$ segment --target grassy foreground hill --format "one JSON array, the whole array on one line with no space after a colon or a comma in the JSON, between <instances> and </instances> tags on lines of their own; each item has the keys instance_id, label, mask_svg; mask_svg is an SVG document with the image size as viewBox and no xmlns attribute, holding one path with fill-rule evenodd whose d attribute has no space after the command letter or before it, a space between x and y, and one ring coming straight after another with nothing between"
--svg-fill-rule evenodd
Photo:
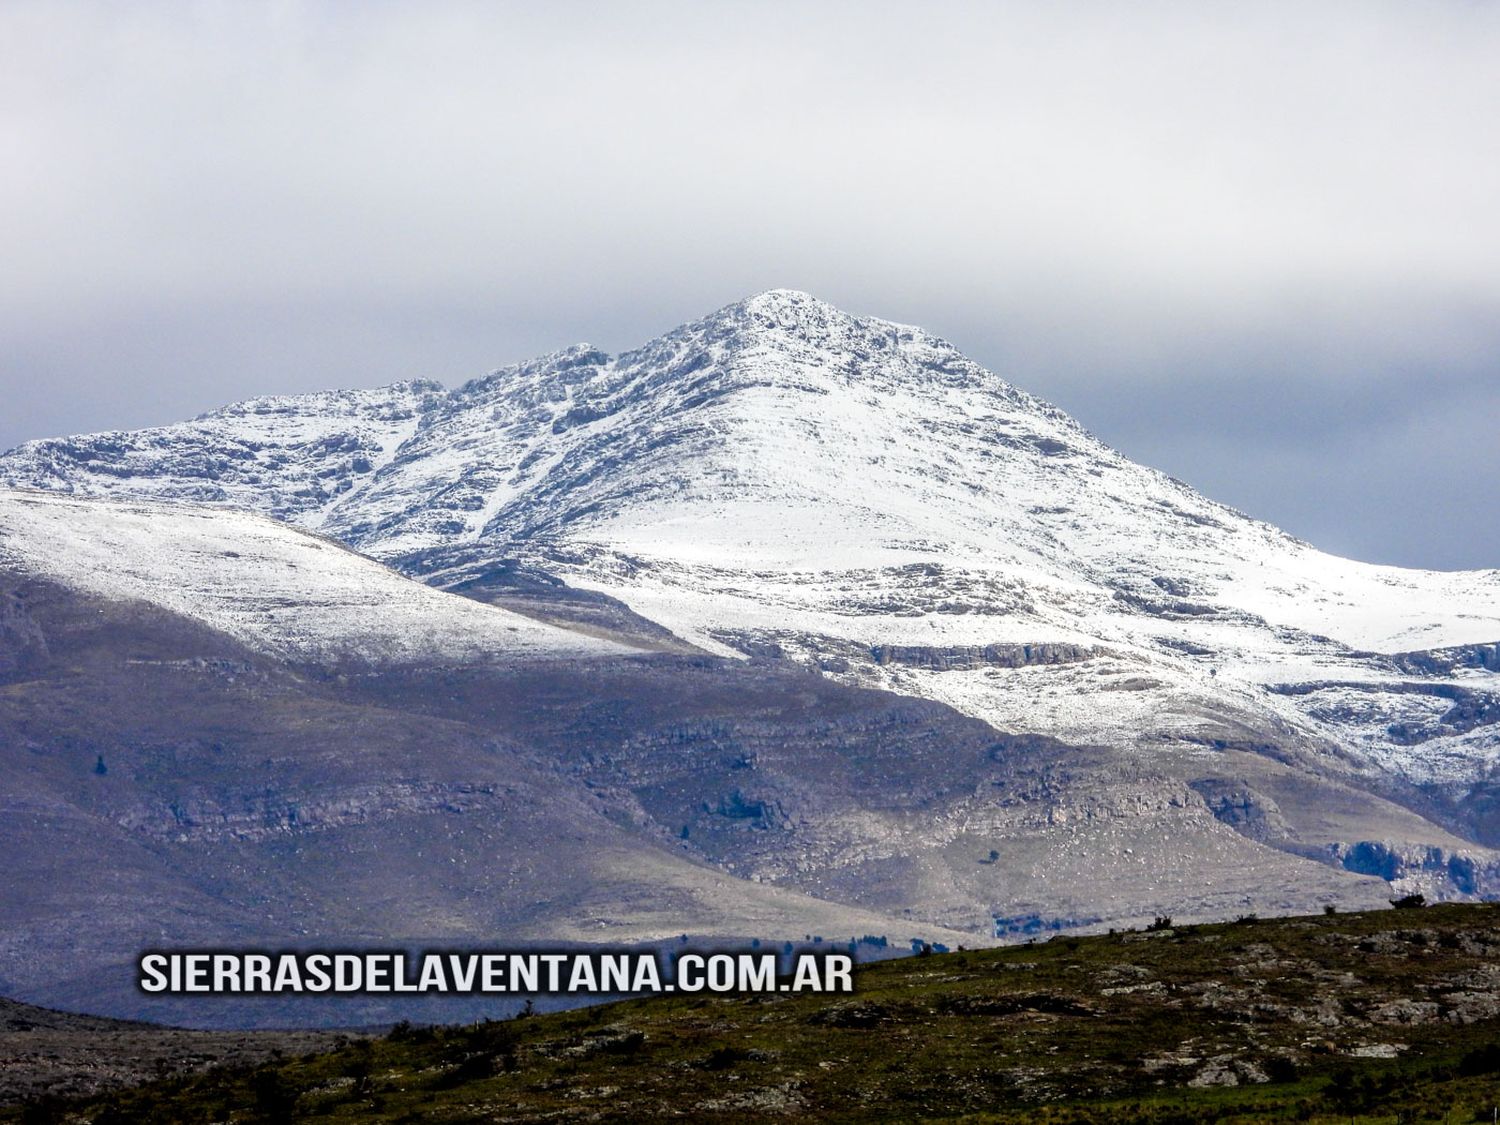
<instances>
[{"instance_id":1,"label":"grassy foreground hill","mask_svg":"<svg viewBox=\"0 0 1500 1125\"><path fill-rule=\"evenodd\" d=\"M1154 929L905 959L860 969L854 996L660 997L515 1020L431 1029L404 1027L330 1051L170 1078L85 1101L15 1108L0 1120L107 1122L362 1121L417 1122L913 1120L983 1122L1492 1121L1500 1101L1500 904L1473 904Z\"/></svg>"}]
</instances>

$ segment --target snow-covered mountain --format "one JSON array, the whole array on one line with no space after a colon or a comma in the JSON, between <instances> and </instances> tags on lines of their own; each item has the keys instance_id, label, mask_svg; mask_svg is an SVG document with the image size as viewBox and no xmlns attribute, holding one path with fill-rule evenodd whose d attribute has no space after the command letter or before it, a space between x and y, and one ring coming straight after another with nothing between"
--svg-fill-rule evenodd
<instances>
[{"instance_id":1,"label":"snow-covered mountain","mask_svg":"<svg viewBox=\"0 0 1500 1125\"><path fill-rule=\"evenodd\" d=\"M573 659L634 651L617 642L583 636L497 607L447 595L407 578L335 541L311 535L257 513L195 506L91 501L37 492L0 491L0 570L48 580L94 598L145 603L230 635L250 648L288 658L339 663L471 663L520 658Z\"/></svg>"},{"instance_id":2,"label":"snow-covered mountain","mask_svg":"<svg viewBox=\"0 0 1500 1125\"><path fill-rule=\"evenodd\" d=\"M1325 808L1294 817L1256 785L1214 791L1225 823L1265 822L1275 845L1393 871L1449 862L1454 836L1500 845L1500 571L1442 573L1373 566L1330 556L1110 450L1064 413L1017 389L920 329L847 314L802 293L779 290L752 297L615 358L582 344L447 390L434 383L248 401L176 426L27 443L0 459L0 483L85 496L235 505L325 534L441 588L481 590L500 569L521 566L605 595L712 654L798 660L843 681L937 700L1007 731L1032 732L1150 760L1185 776L1239 779L1250 759L1400 800L1431 828L1367 824Z\"/></svg>"}]
</instances>

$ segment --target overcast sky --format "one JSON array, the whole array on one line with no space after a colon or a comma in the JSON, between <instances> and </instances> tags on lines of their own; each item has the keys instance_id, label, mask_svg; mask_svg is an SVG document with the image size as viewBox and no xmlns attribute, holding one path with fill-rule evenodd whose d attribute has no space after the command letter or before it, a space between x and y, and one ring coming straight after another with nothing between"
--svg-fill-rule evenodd
<instances>
[{"instance_id":1,"label":"overcast sky","mask_svg":"<svg viewBox=\"0 0 1500 1125\"><path fill-rule=\"evenodd\" d=\"M1118 449L1330 550L1374 561L1442 567L1500 567L1500 3L1485 2L1111 3L485 3L57 4L3 1L0 15L0 448L32 437L169 422L250 395L433 377L452 382L582 339L616 352L756 290L802 288L853 311L925 325L1013 382L1056 402Z\"/></svg>"}]
</instances>

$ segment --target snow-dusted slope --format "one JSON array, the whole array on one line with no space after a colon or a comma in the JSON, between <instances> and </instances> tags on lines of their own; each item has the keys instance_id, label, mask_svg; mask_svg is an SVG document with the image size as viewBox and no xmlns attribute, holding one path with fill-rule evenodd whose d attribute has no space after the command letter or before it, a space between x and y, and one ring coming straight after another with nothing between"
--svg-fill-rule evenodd
<instances>
[{"instance_id":1,"label":"snow-dusted slope","mask_svg":"<svg viewBox=\"0 0 1500 1125\"><path fill-rule=\"evenodd\" d=\"M578 585L610 593L693 642L724 653L777 651L845 678L942 700L1003 727L1122 747L1293 742L1345 751L1363 768L1405 780L1468 785L1500 760L1493 643L1500 640L1500 571L1442 574L1371 566L1329 556L1108 449L1062 412L1009 385L921 330L846 314L804 294L776 290L727 308L617 358L580 345L442 393L432 384L245 404L178 428L26 444L0 461L0 479L33 487L248 504L331 535L441 585L473 577L504 556L539 564Z\"/></svg>"},{"instance_id":2,"label":"snow-dusted slope","mask_svg":"<svg viewBox=\"0 0 1500 1125\"><path fill-rule=\"evenodd\" d=\"M419 380L371 390L334 391L298 396L269 396L235 404L184 423L135 432L116 432L28 443L15 453L28 467L9 479L34 487L74 492L79 472L88 478L85 495L155 498L204 503L225 503L295 519L301 526L318 527L330 507L351 499L415 432L424 412L443 398L441 384Z\"/></svg>"},{"instance_id":3,"label":"snow-dusted slope","mask_svg":"<svg viewBox=\"0 0 1500 1125\"><path fill-rule=\"evenodd\" d=\"M590 639L417 583L333 541L323 540L256 513L198 506L80 499L35 492L0 491L0 572L44 578L96 597L147 602L228 633L251 647L294 658L376 662L479 661L517 657L568 657L628 651L613 643Z\"/></svg>"}]
</instances>

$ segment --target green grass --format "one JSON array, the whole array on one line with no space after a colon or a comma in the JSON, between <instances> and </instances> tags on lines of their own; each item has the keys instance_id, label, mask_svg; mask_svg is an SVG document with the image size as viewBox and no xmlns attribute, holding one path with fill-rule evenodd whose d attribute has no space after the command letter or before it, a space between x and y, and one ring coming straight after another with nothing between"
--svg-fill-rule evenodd
<instances>
[{"instance_id":1,"label":"green grass","mask_svg":"<svg viewBox=\"0 0 1500 1125\"><path fill-rule=\"evenodd\" d=\"M665 996L500 1023L397 1031L335 1052L157 1082L90 1101L20 1110L0 1119L196 1122L311 1121L727 1121L1198 1122L1487 1122L1500 1100L1500 1019L1485 1004L1500 1001L1500 905L1453 906L1179 928L1158 934L1129 933L885 962L859 971L854 997L787 996L716 998ZM1232 1075L1235 1085L1197 1085ZM1398 1048L1397 1058L1360 1057Z\"/></svg>"}]
</instances>

